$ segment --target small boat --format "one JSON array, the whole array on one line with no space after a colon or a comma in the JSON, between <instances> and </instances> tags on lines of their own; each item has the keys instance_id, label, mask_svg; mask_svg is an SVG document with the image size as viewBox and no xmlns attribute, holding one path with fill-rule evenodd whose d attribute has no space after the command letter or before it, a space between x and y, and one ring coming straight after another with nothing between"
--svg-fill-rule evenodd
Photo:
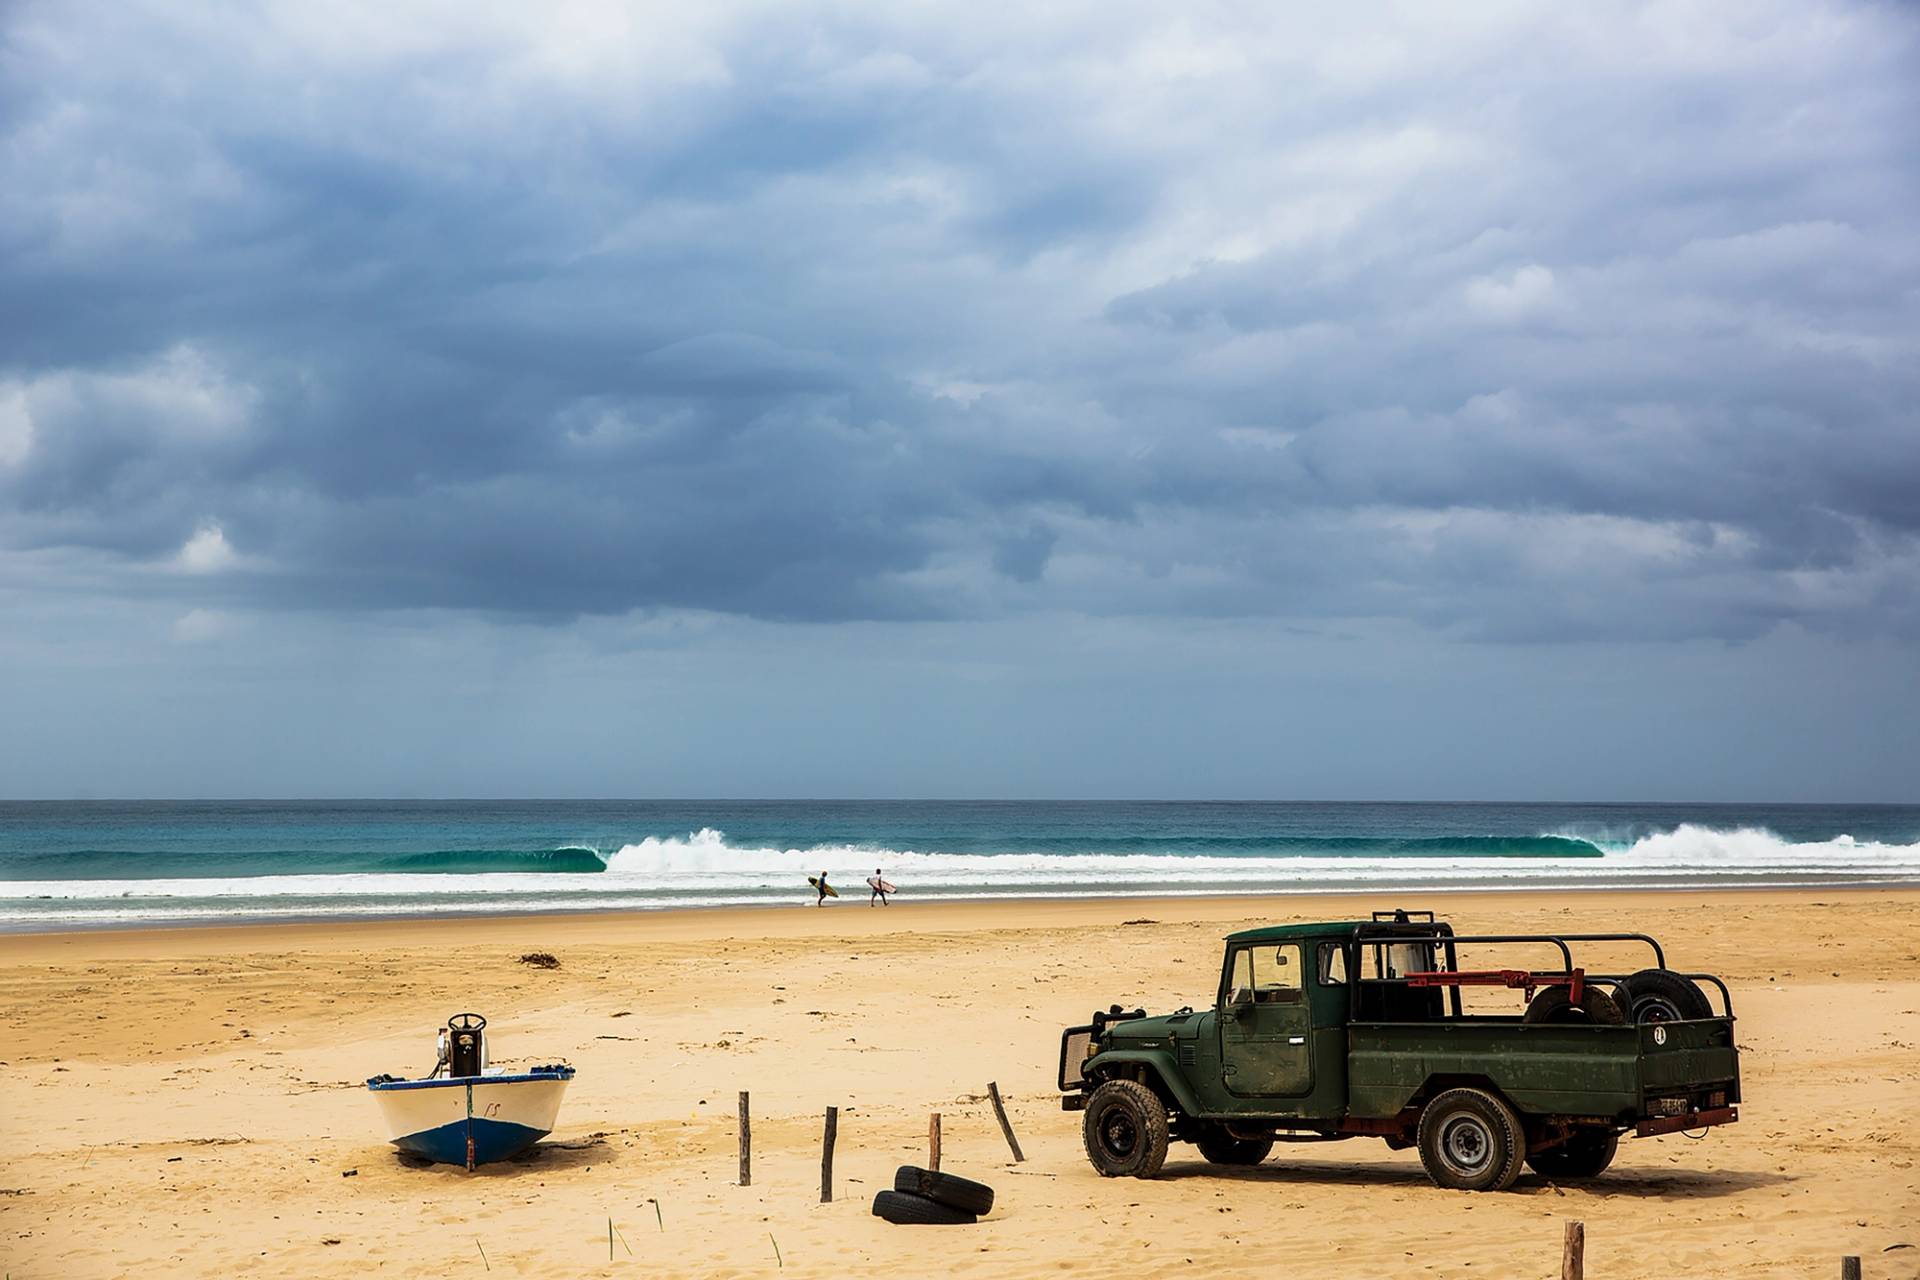
<instances>
[{"instance_id":1,"label":"small boat","mask_svg":"<svg viewBox=\"0 0 1920 1280\"><path fill-rule=\"evenodd\" d=\"M515 1074L487 1066L484 1016L472 1013L456 1014L438 1034L438 1060L429 1078L407 1079L382 1074L366 1081L379 1102L392 1143L402 1151L437 1162L464 1165L467 1169L519 1155L552 1131L566 1088L576 1071L571 1065L542 1065Z\"/></svg>"}]
</instances>

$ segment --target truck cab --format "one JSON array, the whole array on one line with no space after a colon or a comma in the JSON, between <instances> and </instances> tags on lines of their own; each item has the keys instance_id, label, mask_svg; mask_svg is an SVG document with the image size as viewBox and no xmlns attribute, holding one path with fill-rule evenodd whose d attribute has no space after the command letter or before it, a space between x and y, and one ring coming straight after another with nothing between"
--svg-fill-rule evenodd
<instances>
[{"instance_id":1,"label":"truck cab","mask_svg":"<svg viewBox=\"0 0 1920 1280\"><path fill-rule=\"evenodd\" d=\"M1462 936L1427 912L1396 911L1365 920L1270 926L1227 937L1212 1007L1155 1017L1114 1007L1063 1034L1059 1079L1065 1108L1084 1111L1089 1158L1103 1175L1153 1176L1172 1142L1192 1142L1211 1163L1248 1164L1266 1158L1275 1142L1378 1136L1397 1149L1417 1145L1435 1181L1474 1189L1510 1185L1523 1161L1557 1177L1595 1176L1610 1163L1619 1135L1725 1124L1737 1118L1738 1070L1730 998L1719 978L1670 972L1658 942L1639 934ZM1574 961L1573 943L1624 942L1651 947L1656 966L1628 975L1593 974ZM1549 968L1463 969L1460 956L1508 953L1523 945L1561 960ZM1466 987L1507 987L1522 992L1524 1007L1510 1014L1469 1011L1461 997ZM1700 982L1718 989L1722 1009L1714 1011Z\"/></svg>"}]
</instances>

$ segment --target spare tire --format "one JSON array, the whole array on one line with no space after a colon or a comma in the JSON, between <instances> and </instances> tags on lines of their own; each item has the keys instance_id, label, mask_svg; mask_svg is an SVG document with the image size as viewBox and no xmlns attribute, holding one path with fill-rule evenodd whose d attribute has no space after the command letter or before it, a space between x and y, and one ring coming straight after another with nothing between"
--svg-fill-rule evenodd
<instances>
[{"instance_id":1,"label":"spare tire","mask_svg":"<svg viewBox=\"0 0 1920 1280\"><path fill-rule=\"evenodd\" d=\"M896 1173L894 1188L896 1192L918 1196L967 1213L985 1215L991 1211L995 1196L994 1190L987 1185L960 1177L914 1166L900 1166Z\"/></svg>"},{"instance_id":2,"label":"spare tire","mask_svg":"<svg viewBox=\"0 0 1920 1280\"><path fill-rule=\"evenodd\" d=\"M1669 970L1655 968L1639 971L1626 979L1625 988L1631 1007L1632 1022L1639 1023L1689 1020L1713 1017L1712 1005L1703 991L1692 981Z\"/></svg>"},{"instance_id":3,"label":"spare tire","mask_svg":"<svg viewBox=\"0 0 1920 1280\"><path fill-rule=\"evenodd\" d=\"M1570 987L1552 986L1542 989L1528 1005L1523 1020L1527 1024L1556 1023L1599 1025L1623 1025L1627 1020L1626 1013L1613 997L1598 987L1590 984L1584 987L1581 999L1577 1004L1572 1001Z\"/></svg>"},{"instance_id":4,"label":"spare tire","mask_svg":"<svg viewBox=\"0 0 1920 1280\"><path fill-rule=\"evenodd\" d=\"M876 1194L872 1209L873 1215L891 1223L913 1225L945 1225L972 1224L978 1220L975 1214L947 1206L921 1196L895 1191L882 1190Z\"/></svg>"}]
</instances>

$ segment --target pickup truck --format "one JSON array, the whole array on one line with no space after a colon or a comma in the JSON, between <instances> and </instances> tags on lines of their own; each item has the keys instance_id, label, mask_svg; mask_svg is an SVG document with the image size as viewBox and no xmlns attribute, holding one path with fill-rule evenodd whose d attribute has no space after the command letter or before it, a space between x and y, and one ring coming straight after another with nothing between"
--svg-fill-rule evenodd
<instances>
[{"instance_id":1,"label":"pickup truck","mask_svg":"<svg viewBox=\"0 0 1920 1280\"><path fill-rule=\"evenodd\" d=\"M1058 1081L1065 1110L1084 1110L1083 1135L1089 1160L1102 1176L1155 1177L1174 1141L1191 1143L1212 1164L1252 1165L1268 1157L1275 1142L1379 1137L1395 1150L1416 1146L1431 1180L1448 1189L1501 1190L1513 1185L1523 1163L1555 1182L1599 1176L1613 1160L1619 1138L1698 1129L1735 1122L1741 1086L1730 993L1718 977L1669 971L1661 945L1644 934L1461 935L1428 912L1395 911L1366 920L1262 927L1228 936L1213 1008L1154 1017L1116 1006L1063 1033ZM1629 944L1651 948L1654 966L1628 975L1594 973L1575 963L1572 943ZM1460 956L1523 947L1559 960L1547 968L1463 969ZM1523 1013L1468 1012L1463 988L1506 986L1525 993ZM1700 984L1718 992L1718 1012Z\"/></svg>"}]
</instances>

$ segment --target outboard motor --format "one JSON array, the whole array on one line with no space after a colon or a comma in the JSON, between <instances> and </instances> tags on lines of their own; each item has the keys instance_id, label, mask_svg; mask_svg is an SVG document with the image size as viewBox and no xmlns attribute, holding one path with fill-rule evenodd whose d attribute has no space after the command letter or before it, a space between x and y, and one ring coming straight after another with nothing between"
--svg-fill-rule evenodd
<instances>
[{"instance_id":1,"label":"outboard motor","mask_svg":"<svg viewBox=\"0 0 1920 1280\"><path fill-rule=\"evenodd\" d=\"M484 1041L485 1017L476 1013L461 1013L450 1018L447 1025L452 1037L448 1060L450 1077L476 1077L482 1075L487 1060Z\"/></svg>"}]
</instances>

